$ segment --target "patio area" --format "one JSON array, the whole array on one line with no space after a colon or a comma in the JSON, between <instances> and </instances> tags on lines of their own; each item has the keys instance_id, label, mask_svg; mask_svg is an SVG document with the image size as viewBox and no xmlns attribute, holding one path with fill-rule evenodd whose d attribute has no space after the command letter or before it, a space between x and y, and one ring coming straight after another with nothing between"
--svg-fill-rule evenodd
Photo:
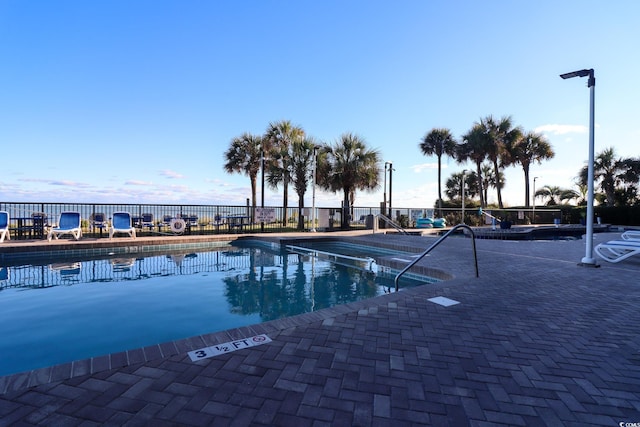
<instances>
[{"instance_id":1,"label":"patio area","mask_svg":"<svg viewBox=\"0 0 640 427\"><path fill-rule=\"evenodd\" d=\"M386 425L598 425L609 426L640 422L640 257L633 257L616 265L598 260L600 268L577 266L584 254L584 240L540 241L477 240L480 277L475 278L469 239L449 238L418 264L454 274L454 279L284 319L241 328L0 378L0 425L208 425L351 426ZM435 241L435 237L391 235L356 232L330 235L363 244L421 251ZM270 342L192 361L189 352L257 337L266 335ZM597 233L594 243L617 238L620 233ZM59 246L92 245L91 239L78 242L60 241ZM22 243L39 249L47 242ZM294 237L310 237L307 232ZM281 239L273 235L259 238Z\"/></svg>"}]
</instances>

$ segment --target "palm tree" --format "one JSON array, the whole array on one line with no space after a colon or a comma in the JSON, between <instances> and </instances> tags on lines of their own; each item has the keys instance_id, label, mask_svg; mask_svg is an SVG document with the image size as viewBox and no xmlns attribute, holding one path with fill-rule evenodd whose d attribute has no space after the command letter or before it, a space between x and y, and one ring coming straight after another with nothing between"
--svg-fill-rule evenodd
<instances>
[{"instance_id":1,"label":"palm tree","mask_svg":"<svg viewBox=\"0 0 640 427\"><path fill-rule=\"evenodd\" d=\"M544 160L553 158L555 154L550 145L546 140L543 135L533 132L528 132L507 147L508 152L512 163L519 163L523 169L525 180L525 207L530 207L530 178L529 180L530 165L537 161L539 165Z\"/></svg>"},{"instance_id":2,"label":"palm tree","mask_svg":"<svg viewBox=\"0 0 640 427\"><path fill-rule=\"evenodd\" d=\"M463 163L469 160L475 163L476 167L476 175L478 182L478 189L480 196L480 201L482 209L486 207L486 192L484 189L482 180L483 176L481 166L486 157L488 141L483 128L480 124L475 123L470 131L461 137L463 141L457 148L456 158L459 163Z\"/></svg>"},{"instance_id":3,"label":"palm tree","mask_svg":"<svg viewBox=\"0 0 640 427\"><path fill-rule=\"evenodd\" d=\"M483 162L481 166L484 197L488 204L488 188L495 188L498 184L498 180L502 185L504 182L504 177L500 171L500 180L497 179L493 165L489 162Z\"/></svg>"},{"instance_id":4,"label":"palm tree","mask_svg":"<svg viewBox=\"0 0 640 427\"><path fill-rule=\"evenodd\" d=\"M499 208L504 209L501 193L503 186L500 172L503 167L509 165L511 162L507 148L509 146L520 137L522 133L521 129L513 126L511 116L502 117L498 123L494 118L490 115L480 121L480 124L484 129L489 141L487 156L493 162L496 179L496 186Z\"/></svg>"},{"instance_id":5,"label":"palm tree","mask_svg":"<svg viewBox=\"0 0 640 427\"><path fill-rule=\"evenodd\" d=\"M585 205L587 204L587 200L588 186L585 184L580 183L579 180L575 183L578 188L579 189L575 192L578 193L577 204L578 205Z\"/></svg>"},{"instance_id":6,"label":"palm tree","mask_svg":"<svg viewBox=\"0 0 640 427\"><path fill-rule=\"evenodd\" d=\"M326 148L318 159L319 185L325 189L334 192L343 191L343 207L341 228L346 230L349 226L350 198L358 190L372 191L379 186L380 176L379 162L380 156L378 151L367 149L365 141L357 135L345 132L335 144Z\"/></svg>"},{"instance_id":7,"label":"palm tree","mask_svg":"<svg viewBox=\"0 0 640 427\"><path fill-rule=\"evenodd\" d=\"M436 155L438 162L438 204L440 217L442 217L442 209L441 178L441 159L443 155L451 157L455 157L456 152L457 142L453 137L449 129L443 128L434 128L427 134L423 138L419 146L423 154L426 156Z\"/></svg>"},{"instance_id":8,"label":"palm tree","mask_svg":"<svg viewBox=\"0 0 640 427\"><path fill-rule=\"evenodd\" d=\"M454 201L462 197L462 186L461 188L463 174L461 172L452 174L447 180L445 186L445 193L449 200ZM472 171L464 174L465 188L465 200L475 198L478 194L478 180L475 172Z\"/></svg>"},{"instance_id":9,"label":"palm tree","mask_svg":"<svg viewBox=\"0 0 640 427\"><path fill-rule=\"evenodd\" d=\"M564 189L560 192L559 197L560 202L565 202L575 200L580 198L580 194L578 191L571 189Z\"/></svg>"},{"instance_id":10,"label":"palm tree","mask_svg":"<svg viewBox=\"0 0 640 427\"><path fill-rule=\"evenodd\" d=\"M611 147L597 154L594 160L594 182L600 181L600 187L604 193L605 197L604 203L608 206L614 206L617 204L624 204L624 201L620 200L616 197L616 192L622 196L625 200L629 201L629 195L624 195L630 186L634 192L637 185L640 167L637 159L626 159L618 158L613 147ZM579 180L580 183L586 185L588 178L588 167L584 166L580 173Z\"/></svg>"},{"instance_id":11,"label":"palm tree","mask_svg":"<svg viewBox=\"0 0 640 427\"><path fill-rule=\"evenodd\" d=\"M312 174L313 170L314 153L315 141L311 138L295 139L291 146L291 181L295 191L298 196L298 230L304 230L304 218L303 214L304 204L304 197L309 183L313 178Z\"/></svg>"},{"instance_id":12,"label":"palm tree","mask_svg":"<svg viewBox=\"0 0 640 427\"><path fill-rule=\"evenodd\" d=\"M263 147L263 142L262 137L248 133L244 133L240 136L232 139L229 149L224 153L225 159L224 169L228 173L243 173L249 176L251 184L252 200L253 211L255 211L256 203L256 185L257 175L261 165L261 151Z\"/></svg>"},{"instance_id":13,"label":"palm tree","mask_svg":"<svg viewBox=\"0 0 640 427\"><path fill-rule=\"evenodd\" d=\"M558 186L551 186L547 185L536 191L534 197L540 197L544 199L547 198L548 200L546 205L551 206L559 204L559 200L562 195L564 190Z\"/></svg>"},{"instance_id":14,"label":"palm tree","mask_svg":"<svg viewBox=\"0 0 640 427\"><path fill-rule=\"evenodd\" d=\"M278 184L282 183L283 189L283 226L287 225L288 195L288 189L291 178L291 155L292 143L297 140L304 138L304 131L301 127L292 125L287 119L282 121L270 123L264 137L265 141L265 146L268 146L269 168L269 175L268 182L273 188L277 188Z\"/></svg>"}]
</instances>

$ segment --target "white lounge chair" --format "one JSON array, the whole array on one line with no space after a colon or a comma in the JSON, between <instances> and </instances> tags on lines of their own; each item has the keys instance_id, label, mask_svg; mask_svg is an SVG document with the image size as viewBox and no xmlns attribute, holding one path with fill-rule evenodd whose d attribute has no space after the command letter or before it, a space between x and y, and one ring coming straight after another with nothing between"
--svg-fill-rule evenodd
<instances>
[{"instance_id":1,"label":"white lounge chair","mask_svg":"<svg viewBox=\"0 0 640 427\"><path fill-rule=\"evenodd\" d=\"M135 229L132 225L132 220L130 212L114 212L111 223L111 227L109 231L109 238L113 238L115 233L123 233L128 234L131 238L136 238L136 233Z\"/></svg>"},{"instance_id":2,"label":"white lounge chair","mask_svg":"<svg viewBox=\"0 0 640 427\"><path fill-rule=\"evenodd\" d=\"M9 241L10 239L9 224L9 216L8 212L4 211L0 211L0 243L4 242L5 236Z\"/></svg>"},{"instance_id":3,"label":"white lounge chair","mask_svg":"<svg viewBox=\"0 0 640 427\"><path fill-rule=\"evenodd\" d=\"M640 254L640 240L611 240L613 241L604 242L597 245L594 249L597 254L606 261L613 263L616 263L626 259L632 256Z\"/></svg>"},{"instance_id":4,"label":"white lounge chair","mask_svg":"<svg viewBox=\"0 0 640 427\"><path fill-rule=\"evenodd\" d=\"M54 236L56 240L62 235L69 234L73 236L77 241L82 237L81 222L81 217L79 212L62 212L60 215L57 227L53 227L49 230L47 238L50 242Z\"/></svg>"},{"instance_id":5,"label":"white lounge chair","mask_svg":"<svg viewBox=\"0 0 640 427\"><path fill-rule=\"evenodd\" d=\"M621 234L622 239L627 240L640 240L640 230L628 230Z\"/></svg>"}]
</instances>

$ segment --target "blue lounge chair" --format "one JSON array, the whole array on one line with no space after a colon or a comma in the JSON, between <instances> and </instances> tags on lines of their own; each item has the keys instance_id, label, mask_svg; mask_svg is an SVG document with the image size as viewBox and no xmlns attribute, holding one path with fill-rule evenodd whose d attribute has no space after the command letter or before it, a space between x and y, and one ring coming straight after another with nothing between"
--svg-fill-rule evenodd
<instances>
[{"instance_id":1,"label":"blue lounge chair","mask_svg":"<svg viewBox=\"0 0 640 427\"><path fill-rule=\"evenodd\" d=\"M165 227L170 227L173 216L171 215L164 215L163 218L162 223L158 226Z\"/></svg>"},{"instance_id":2,"label":"blue lounge chair","mask_svg":"<svg viewBox=\"0 0 640 427\"><path fill-rule=\"evenodd\" d=\"M115 233L123 233L128 234L131 238L136 238L136 233L135 229L132 225L132 220L130 212L114 212L112 219L111 227L109 233L109 238L113 238Z\"/></svg>"},{"instance_id":3,"label":"blue lounge chair","mask_svg":"<svg viewBox=\"0 0 640 427\"><path fill-rule=\"evenodd\" d=\"M146 227L151 231L152 231L155 225L154 223L154 219L153 214L149 213L144 213L141 215L141 219L140 228L143 229Z\"/></svg>"},{"instance_id":4,"label":"blue lounge chair","mask_svg":"<svg viewBox=\"0 0 640 427\"><path fill-rule=\"evenodd\" d=\"M0 243L4 242L5 236L9 241L10 239L9 226L9 216L8 212L4 211L0 211Z\"/></svg>"},{"instance_id":5,"label":"blue lounge chair","mask_svg":"<svg viewBox=\"0 0 640 427\"><path fill-rule=\"evenodd\" d=\"M81 217L79 212L62 212L60 215L57 227L53 227L49 230L47 238L50 242L55 236L56 241L61 235L70 234L78 241L82 236L81 223Z\"/></svg>"},{"instance_id":6,"label":"blue lounge chair","mask_svg":"<svg viewBox=\"0 0 640 427\"><path fill-rule=\"evenodd\" d=\"M198 216L193 214L185 216L184 218L185 220L188 228L193 228L198 226Z\"/></svg>"},{"instance_id":7,"label":"blue lounge chair","mask_svg":"<svg viewBox=\"0 0 640 427\"><path fill-rule=\"evenodd\" d=\"M90 218L90 225L93 232L95 232L95 228L100 230L100 234L102 234L103 229L108 229L108 223L106 215L103 213L93 213Z\"/></svg>"}]
</instances>

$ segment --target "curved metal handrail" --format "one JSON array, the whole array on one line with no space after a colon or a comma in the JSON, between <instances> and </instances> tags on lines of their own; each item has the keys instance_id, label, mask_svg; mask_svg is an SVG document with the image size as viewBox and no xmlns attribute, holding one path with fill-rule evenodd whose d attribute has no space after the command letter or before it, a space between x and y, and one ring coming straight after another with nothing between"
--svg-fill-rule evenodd
<instances>
[{"instance_id":1,"label":"curved metal handrail","mask_svg":"<svg viewBox=\"0 0 640 427\"><path fill-rule=\"evenodd\" d=\"M385 223L389 225L395 229L399 232L405 235L408 235L409 233L396 223L392 220L386 216L382 214L377 214L376 216L380 219L382 219Z\"/></svg>"},{"instance_id":2,"label":"curved metal handrail","mask_svg":"<svg viewBox=\"0 0 640 427\"><path fill-rule=\"evenodd\" d=\"M467 229L471 234L473 251L475 263L475 267L476 277L479 277L477 255L475 240L475 234L472 229L472 228L464 224L458 224L452 228L427 249L419 256L413 261L409 264L400 272L396 276L394 280L395 286L395 290L398 291L399 287L398 285L399 279L402 275L412 267L432 250L436 247L451 234L461 228Z\"/></svg>"}]
</instances>

